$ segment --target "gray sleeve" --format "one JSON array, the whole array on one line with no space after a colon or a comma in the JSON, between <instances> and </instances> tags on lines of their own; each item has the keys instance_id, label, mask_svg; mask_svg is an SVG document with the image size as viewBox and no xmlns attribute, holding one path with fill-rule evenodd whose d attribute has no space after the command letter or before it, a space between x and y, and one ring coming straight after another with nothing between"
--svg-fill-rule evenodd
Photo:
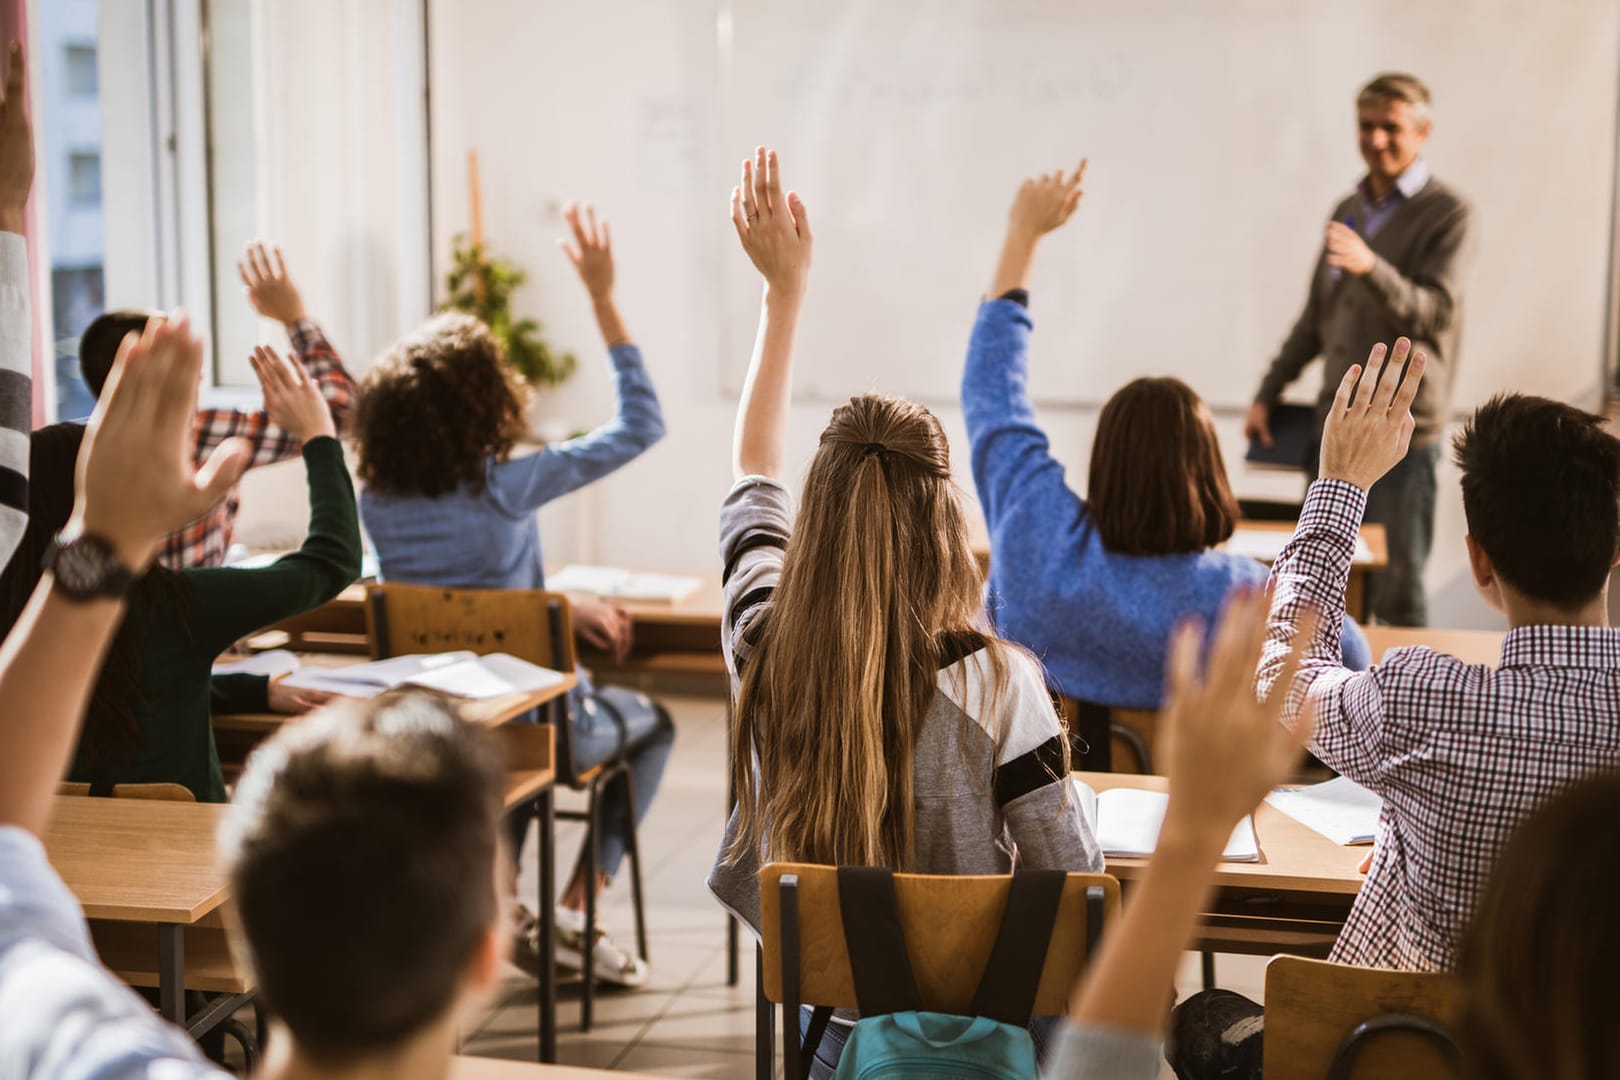
<instances>
[{"instance_id":1,"label":"gray sleeve","mask_svg":"<svg viewBox=\"0 0 1620 1080\"><path fill-rule=\"evenodd\" d=\"M29 453L29 433L32 427L32 353L33 337L28 255L25 239L14 233L0 231L0 567L9 561L21 540L27 525Z\"/></svg>"},{"instance_id":2,"label":"gray sleeve","mask_svg":"<svg viewBox=\"0 0 1620 1080\"><path fill-rule=\"evenodd\" d=\"M1373 268L1364 278L1396 323L1411 337L1432 340L1449 328L1456 314L1458 288L1467 255L1469 207L1460 201L1437 227L1424 248L1408 267L1398 268L1381 256L1376 256Z\"/></svg>"},{"instance_id":3,"label":"gray sleeve","mask_svg":"<svg viewBox=\"0 0 1620 1080\"><path fill-rule=\"evenodd\" d=\"M753 647L749 632L759 617L767 611L780 576L786 545L792 529L792 498L786 488L774 478L751 476L739 480L723 501L720 514L720 551L723 562L723 597L722 644L729 670L735 679Z\"/></svg>"},{"instance_id":4,"label":"gray sleeve","mask_svg":"<svg viewBox=\"0 0 1620 1080\"><path fill-rule=\"evenodd\" d=\"M1043 1080L1158 1080L1163 1059L1161 1041L1145 1034L1066 1023L1043 1070Z\"/></svg>"}]
</instances>

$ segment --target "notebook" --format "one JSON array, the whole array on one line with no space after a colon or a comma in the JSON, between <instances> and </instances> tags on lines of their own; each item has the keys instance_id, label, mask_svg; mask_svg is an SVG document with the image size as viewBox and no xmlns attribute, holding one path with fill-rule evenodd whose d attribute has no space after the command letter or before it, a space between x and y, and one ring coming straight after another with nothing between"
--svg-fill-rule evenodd
<instances>
[{"instance_id":1,"label":"notebook","mask_svg":"<svg viewBox=\"0 0 1620 1080\"><path fill-rule=\"evenodd\" d=\"M371 697L388 690L403 687L419 687L437 690L455 696L480 700L539 690L562 682L564 675L499 652L480 656L467 650L437 654L416 654L331 669L304 668L286 677L285 686L319 690L355 697Z\"/></svg>"},{"instance_id":2,"label":"notebook","mask_svg":"<svg viewBox=\"0 0 1620 1080\"><path fill-rule=\"evenodd\" d=\"M1279 404L1272 406L1269 416L1269 427L1274 444L1268 448L1255 438L1251 438L1245 458L1246 463L1251 467L1261 469L1303 471L1317 437L1314 406Z\"/></svg>"},{"instance_id":3,"label":"notebook","mask_svg":"<svg viewBox=\"0 0 1620 1080\"><path fill-rule=\"evenodd\" d=\"M1377 795L1346 777L1339 777L1326 782L1309 786L1280 788L1268 795L1266 801L1277 809L1340 845L1363 845L1372 843L1381 811L1381 800Z\"/></svg>"},{"instance_id":4,"label":"notebook","mask_svg":"<svg viewBox=\"0 0 1620 1080\"><path fill-rule=\"evenodd\" d=\"M616 599L630 602L675 604L697 592L702 586L701 578L651 573L635 573L621 568L576 564L569 564L547 577L546 587L552 591L589 593L605 599Z\"/></svg>"},{"instance_id":5,"label":"notebook","mask_svg":"<svg viewBox=\"0 0 1620 1080\"><path fill-rule=\"evenodd\" d=\"M1168 794L1121 787L1099 793L1077 778L1072 780L1079 803L1105 855L1116 857L1147 858L1154 852L1168 804ZM1221 856L1223 862L1258 862L1260 855L1251 815L1246 815L1234 829Z\"/></svg>"}]
</instances>

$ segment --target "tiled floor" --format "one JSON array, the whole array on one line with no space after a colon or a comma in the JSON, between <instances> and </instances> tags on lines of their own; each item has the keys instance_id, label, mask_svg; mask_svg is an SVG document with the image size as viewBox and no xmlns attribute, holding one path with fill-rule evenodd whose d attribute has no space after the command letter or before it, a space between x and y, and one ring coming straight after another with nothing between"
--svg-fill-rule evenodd
<instances>
[{"instance_id":1,"label":"tiled floor","mask_svg":"<svg viewBox=\"0 0 1620 1080\"><path fill-rule=\"evenodd\" d=\"M753 945L745 933L740 985L728 988L725 979L724 918L703 884L717 848L724 822L725 762L724 705L717 698L659 695L676 719L677 739L659 796L642 829L651 975L649 986L635 991L603 990L598 993L592 1032L578 1032L579 1004L577 982L560 985L558 1057L564 1063L685 1077L747 1080L754 1075ZM495 1006L466 1036L463 1053L529 1060L536 1059L536 983L513 969ZM1264 959L1222 956L1217 967L1220 984L1258 998L1263 978ZM620 941L634 940L627 881L623 874L603 900L602 919ZM564 882L582 832L580 826L558 823L558 882ZM519 895L533 895L537 866L534 843L526 845ZM1180 989L1187 993L1198 988L1198 958L1190 954L1181 968ZM564 791L559 802L574 798Z\"/></svg>"}]
</instances>

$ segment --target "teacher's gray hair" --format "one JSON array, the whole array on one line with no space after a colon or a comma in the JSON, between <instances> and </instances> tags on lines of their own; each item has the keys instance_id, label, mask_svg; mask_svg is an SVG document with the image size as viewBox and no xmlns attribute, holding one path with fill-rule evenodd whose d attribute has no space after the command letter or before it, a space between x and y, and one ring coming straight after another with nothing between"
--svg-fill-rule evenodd
<instances>
[{"instance_id":1,"label":"teacher's gray hair","mask_svg":"<svg viewBox=\"0 0 1620 1080\"><path fill-rule=\"evenodd\" d=\"M1370 104L1384 104L1394 101L1402 101L1410 104L1415 119L1419 125L1429 123L1431 110L1431 96L1428 87L1416 76L1404 73L1391 72L1378 75L1361 89L1357 98L1358 107Z\"/></svg>"}]
</instances>

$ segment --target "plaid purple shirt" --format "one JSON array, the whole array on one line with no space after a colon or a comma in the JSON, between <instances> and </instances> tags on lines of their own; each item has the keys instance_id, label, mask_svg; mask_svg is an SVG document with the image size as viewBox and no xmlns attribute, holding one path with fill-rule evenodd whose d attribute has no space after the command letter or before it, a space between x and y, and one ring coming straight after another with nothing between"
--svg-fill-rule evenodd
<instances>
[{"instance_id":1,"label":"plaid purple shirt","mask_svg":"<svg viewBox=\"0 0 1620 1080\"><path fill-rule=\"evenodd\" d=\"M200 466L217 446L231 437L246 438L252 446L248 469L291 459L299 455L302 444L289 432L272 422L265 411L230 408L200 408L194 420L194 459ZM221 502L201 517L168 536L157 559L171 569L223 565L234 533L234 524L240 505L239 491L234 487ZM306 319L288 327L289 338L301 364L327 401L340 436L355 395L355 382L317 324Z\"/></svg>"},{"instance_id":2,"label":"plaid purple shirt","mask_svg":"<svg viewBox=\"0 0 1620 1080\"><path fill-rule=\"evenodd\" d=\"M1279 675L1302 605L1311 604L1324 614L1284 714L1291 724L1307 694L1316 707L1317 730L1310 748L1328 765L1379 794L1384 801L1370 873L1330 957L1336 962L1425 971L1453 968L1460 935L1508 837L1539 804L1585 775L1620 766L1620 630L1549 625L1513 629L1505 638L1500 666L1471 665L1424 647L1399 648L1366 673L1351 672L1339 664L1339 632L1349 568L1367 497L1358 487L1339 481L1319 480L1309 488L1296 534L1274 563L1271 629L1259 671L1258 688L1266 693Z\"/></svg>"}]
</instances>

